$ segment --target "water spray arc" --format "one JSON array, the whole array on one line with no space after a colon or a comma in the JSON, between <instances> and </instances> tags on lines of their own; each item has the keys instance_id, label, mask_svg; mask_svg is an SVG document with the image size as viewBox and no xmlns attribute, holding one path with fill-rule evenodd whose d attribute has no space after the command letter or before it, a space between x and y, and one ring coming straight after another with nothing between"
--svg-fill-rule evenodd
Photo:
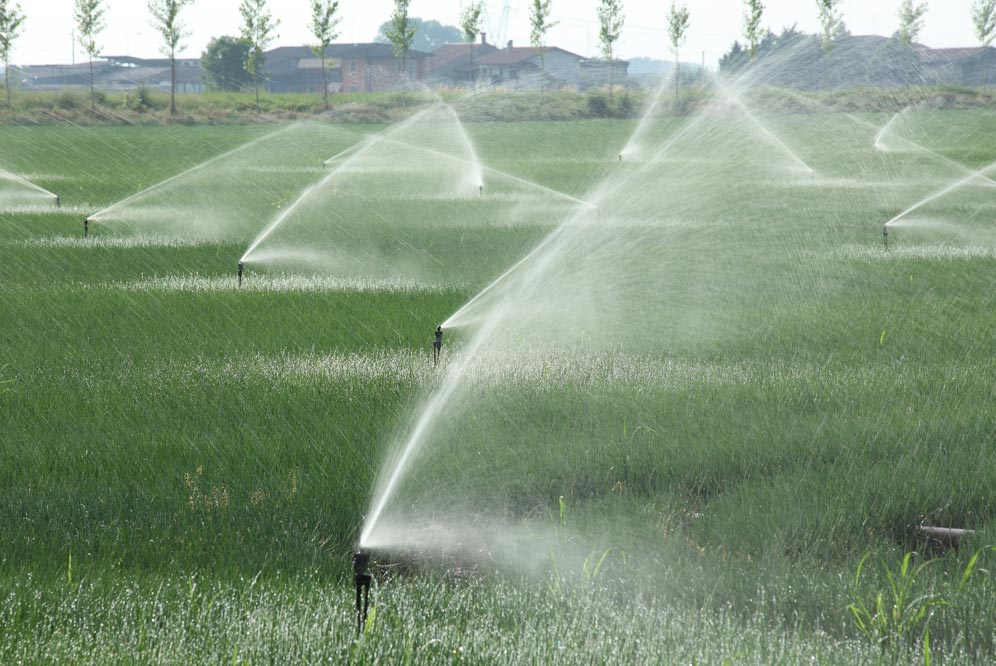
<instances>
[{"instance_id":1,"label":"water spray arc","mask_svg":"<svg viewBox=\"0 0 996 666\"><path fill-rule=\"evenodd\" d=\"M989 180L987 175L996 168L996 162L993 162L978 171L974 171L969 175L923 199L908 208L885 223L883 230L924 206L944 196L949 193L962 187L973 180L978 179Z\"/></svg>"},{"instance_id":2,"label":"water spray arc","mask_svg":"<svg viewBox=\"0 0 996 666\"><path fill-rule=\"evenodd\" d=\"M392 547L397 534L389 504L403 491L403 486L415 459L432 440L441 420L488 345L496 339L515 307L514 300L534 294L556 263L569 257L585 233L584 217L591 214L586 207L567 216L528 253L445 320L443 328L473 324L473 334L455 361L448 366L445 377L426 400L410 428L399 441L392 458L388 460L376 485L361 535L361 548ZM585 197L589 206L597 211L609 207L613 195L622 196L621 190L634 184L638 178L656 170L660 155L703 124L710 117L704 112L652 146L653 159L645 161L634 170L620 170L614 180L604 179L596 184ZM808 173L815 172L740 102L726 104L760 130L750 133L755 144L760 133L764 142L775 144L780 151L790 156L793 164ZM479 316L470 321L467 311L500 285L508 286L496 304L477 307ZM631 135L625 147L613 157L629 154L635 140ZM720 108L724 99L711 101L710 108Z\"/></svg>"},{"instance_id":3,"label":"water spray arc","mask_svg":"<svg viewBox=\"0 0 996 666\"><path fill-rule=\"evenodd\" d=\"M410 462L425 443L426 438L442 408L447 404L459 386L468 369L468 359L472 358L495 330L496 318L492 318L475 336L460 362L451 365L441 388L435 393L422 411L398 458L392 466L392 472L381 489L375 497L371 510L365 520L360 540L361 549L373 547L371 539L375 527L395 490L407 472Z\"/></svg>"},{"instance_id":4,"label":"water spray arc","mask_svg":"<svg viewBox=\"0 0 996 666\"><path fill-rule=\"evenodd\" d=\"M275 130L235 148L215 156L188 169L142 190L90 216L94 221L98 221L102 218L106 217L112 212L128 205L139 199L145 195L164 187L169 184L199 171L221 160L248 149L262 142L280 135L292 129L295 125L288 126Z\"/></svg>"},{"instance_id":5,"label":"water spray arc","mask_svg":"<svg viewBox=\"0 0 996 666\"><path fill-rule=\"evenodd\" d=\"M497 330L500 323L500 316L493 314L484 321L460 356L458 362L451 364L442 383L425 404L397 456L389 464L390 473L377 484L370 509L365 519L360 541L361 549L379 545L375 541L375 531L386 507L406 474L411 462L427 440L436 420L461 384L472 360ZM560 240L580 217L589 211L577 211L564 220L527 254L462 306L441 325L444 329L460 324L459 320L467 310L530 261L539 257L546 251L555 254L554 244ZM620 155L630 148L634 140L635 132L627 142ZM583 202L599 213L600 207L596 204ZM541 261L537 271L541 271L547 262ZM606 188L611 193L618 188Z\"/></svg>"},{"instance_id":6,"label":"water spray arc","mask_svg":"<svg viewBox=\"0 0 996 666\"><path fill-rule=\"evenodd\" d=\"M990 177L977 172L961 163L908 139L900 138L901 142L914 150L925 154L957 169L967 175L977 175L992 186L996 186L996 180ZM898 118L908 112L911 107L907 107L896 113L885 126L880 129L876 135L874 145L875 150L882 152L890 152L882 144L882 139ZM847 117L866 125L872 125L848 115Z\"/></svg>"},{"instance_id":7,"label":"water spray arc","mask_svg":"<svg viewBox=\"0 0 996 666\"><path fill-rule=\"evenodd\" d=\"M39 186L23 177L8 171L0 169L0 179L12 181L30 190L55 200L57 208L59 206L59 195Z\"/></svg>"},{"instance_id":8,"label":"water spray arc","mask_svg":"<svg viewBox=\"0 0 996 666\"><path fill-rule=\"evenodd\" d=\"M735 92L724 86L719 83L719 88L727 95L729 100L734 103L753 124L800 167L804 171L808 173L815 173L815 171L803 160L786 144L755 116L747 107Z\"/></svg>"},{"instance_id":9,"label":"water spray arc","mask_svg":"<svg viewBox=\"0 0 996 666\"><path fill-rule=\"evenodd\" d=\"M348 167L359 157L382 141L389 139L389 134L396 132L416 122L430 112L439 108L443 103L436 103L404 121L385 130L361 142L359 148L343 151L333 159L346 155L345 159L317 183L309 187L294 201L281 212L256 238L241 257L239 262L246 262L250 256L286 219L315 193L322 190L342 171Z\"/></svg>"},{"instance_id":10,"label":"water spray arc","mask_svg":"<svg viewBox=\"0 0 996 666\"><path fill-rule=\"evenodd\" d=\"M479 193L483 195L483 172L488 173L500 178L508 179L514 182L591 209L597 209L596 205L584 200L524 178L496 169L486 166L478 161L472 162L453 155L432 149L389 138L382 138L381 142L422 151L440 158L474 167L479 175L481 183L478 187Z\"/></svg>"},{"instance_id":11,"label":"water spray arc","mask_svg":"<svg viewBox=\"0 0 996 666\"><path fill-rule=\"evenodd\" d=\"M882 143L884 137L899 118L907 112L910 107L906 107L893 115L890 119L876 134L873 145L874 149L881 152L885 152L885 149Z\"/></svg>"},{"instance_id":12,"label":"water spray arc","mask_svg":"<svg viewBox=\"0 0 996 666\"><path fill-rule=\"evenodd\" d=\"M532 250L484 288L452 314L442 325L444 329L453 327L458 324L461 315L482 298L494 289L516 271L520 267L553 243L562 232L565 227L559 226L553 232L549 234Z\"/></svg>"}]
</instances>

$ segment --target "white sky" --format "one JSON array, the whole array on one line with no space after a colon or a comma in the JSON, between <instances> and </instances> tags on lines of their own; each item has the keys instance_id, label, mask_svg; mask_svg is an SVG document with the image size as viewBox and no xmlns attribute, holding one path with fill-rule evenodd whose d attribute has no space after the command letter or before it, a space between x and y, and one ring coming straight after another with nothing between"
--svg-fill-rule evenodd
<instances>
[{"instance_id":1,"label":"white sky","mask_svg":"<svg viewBox=\"0 0 996 666\"><path fill-rule=\"evenodd\" d=\"M13 46L12 64L69 63L73 56L74 0L11 0L20 2L26 16L25 29ZM680 53L683 60L698 61L704 52L710 68L740 35L744 0L686 0L691 16L688 38ZM160 38L150 26L146 0L105 0L107 26L97 39L104 54L158 57ZM644 56L671 59L665 29L668 0L624 0L626 23L616 51L621 58ZM597 55L597 0L553 0L552 17L561 22L549 32L548 43L587 56ZM213 36L239 34L239 0L196 0L181 15L190 33L183 57L198 57ZM929 10L919 41L933 47L977 46L969 14L970 0L928 0ZM372 41L379 25L390 17L393 0L339 0L342 18L340 41ZM844 19L852 33L890 35L896 30L898 0L843 0ZM297 45L309 43L309 0L270 0L271 12L281 21L274 45ZM764 24L776 30L795 23L806 32L817 31L815 0L765 0ZM459 14L461 0L411 0L410 15L456 25ZM519 45L528 45L530 0L512 0L506 36ZM492 36L498 33L504 0L485 1L489 19L484 26ZM76 59L86 58L77 44Z\"/></svg>"}]
</instances>

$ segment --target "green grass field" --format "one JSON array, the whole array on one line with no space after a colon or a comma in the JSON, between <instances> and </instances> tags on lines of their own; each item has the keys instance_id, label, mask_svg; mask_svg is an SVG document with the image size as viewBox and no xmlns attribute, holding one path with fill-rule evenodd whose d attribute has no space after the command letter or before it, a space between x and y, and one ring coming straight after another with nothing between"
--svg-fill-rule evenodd
<instances>
[{"instance_id":1,"label":"green grass field","mask_svg":"<svg viewBox=\"0 0 996 666\"><path fill-rule=\"evenodd\" d=\"M261 229L331 169L321 163L383 127L300 124L274 139L269 126L0 127L0 167L60 195L61 208L29 197L14 183L0 223L0 558L0 663L290 662L655 663L912 663L988 663L996 652L991 543L996 543L993 282L996 258L991 187L977 178L895 226L889 254L882 249L881 225L916 202L996 159L996 115L976 110L910 113L881 154L871 146L891 114L765 114L762 121L815 175L784 174L785 152L745 121L724 135L721 119L662 118L639 130L644 153L676 157L650 170L616 157L638 125L630 120L469 124L481 161L505 176L485 175L485 193L420 196L421 189L452 187L465 166L438 168L422 155L382 143L333 179L337 194L315 196L259 249L277 248L274 261L250 263L244 288L235 285L235 264ZM382 464L444 375L430 364L431 331L544 238L571 208L530 182L582 199L606 183L624 184L603 200L626 202L631 213L582 242L562 272L542 283L550 308L527 323L551 336L534 346L526 328L511 330L452 406L401 496L415 505L472 516L482 508L528 521L546 536L528 570L385 553L375 571L374 614L357 642L349 561ZM81 219L218 155L217 161L97 221L83 240ZM920 523L977 530L957 551L937 551L916 536ZM609 346L588 340L587 316L621 312ZM907 552L919 551L908 593L895 602L891 585ZM860 601L872 608L879 592L885 605L867 636L848 607ZM571 288L581 284L627 289L621 302L592 289L582 318ZM463 329L447 334L444 368L473 337ZM399 141L441 145L436 124L428 134L398 134ZM293 260L316 248L336 261Z\"/></svg>"}]
</instances>

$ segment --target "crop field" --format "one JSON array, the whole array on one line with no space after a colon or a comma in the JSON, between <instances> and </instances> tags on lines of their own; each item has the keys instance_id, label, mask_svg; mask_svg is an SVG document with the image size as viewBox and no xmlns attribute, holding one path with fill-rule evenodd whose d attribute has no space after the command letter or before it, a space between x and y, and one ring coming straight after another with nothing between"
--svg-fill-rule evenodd
<instances>
[{"instance_id":1,"label":"crop field","mask_svg":"<svg viewBox=\"0 0 996 666\"><path fill-rule=\"evenodd\" d=\"M895 113L769 112L732 97L687 117L651 113L642 120L467 123L446 104L427 105L397 125L89 126L11 124L0 129L0 658L1 663L912 663L990 663L996 651L994 567L996 535L996 326L996 113L909 108ZM361 541L374 552L372 612L357 639L350 555ZM955 549L929 542L917 529L925 525L972 530ZM432 330L445 328L441 361L432 363Z\"/></svg>"}]
</instances>

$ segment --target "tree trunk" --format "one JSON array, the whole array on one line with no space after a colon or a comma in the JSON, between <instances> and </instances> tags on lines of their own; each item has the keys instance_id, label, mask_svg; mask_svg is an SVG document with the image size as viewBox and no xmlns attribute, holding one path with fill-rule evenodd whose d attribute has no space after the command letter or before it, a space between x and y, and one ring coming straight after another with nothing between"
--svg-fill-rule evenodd
<instances>
[{"instance_id":1,"label":"tree trunk","mask_svg":"<svg viewBox=\"0 0 996 666\"><path fill-rule=\"evenodd\" d=\"M402 57L402 93L403 103L406 107L408 105L407 94L408 75L407 58L407 48Z\"/></svg>"},{"instance_id":2,"label":"tree trunk","mask_svg":"<svg viewBox=\"0 0 996 666\"><path fill-rule=\"evenodd\" d=\"M9 62L5 62L5 87L7 102L7 106L11 108L11 96L9 82Z\"/></svg>"},{"instance_id":3,"label":"tree trunk","mask_svg":"<svg viewBox=\"0 0 996 666\"><path fill-rule=\"evenodd\" d=\"M675 60L675 99L677 100L679 94L680 82L680 64L676 53Z\"/></svg>"},{"instance_id":4,"label":"tree trunk","mask_svg":"<svg viewBox=\"0 0 996 666\"><path fill-rule=\"evenodd\" d=\"M613 61L610 57L609 64L609 98L610 104L613 100L613 84L614 68Z\"/></svg>"},{"instance_id":5,"label":"tree trunk","mask_svg":"<svg viewBox=\"0 0 996 666\"><path fill-rule=\"evenodd\" d=\"M540 88L541 96L541 106L544 102L545 84L545 54L542 48L541 48L539 56L540 56L541 66Z\"/></svg>"},{"instance_id":6,"label":"tree trunk","mask_svg":"<svg viewBox=\"0 0 996 666\"><path fill-rule=\"evenodd\" d=\"M323 88L324 106L325 112L329 111L328 91L327 74L325 54L326 45L322 45L322 58Z\"/></svg>"},{"instance_id":7,"label":"tree trunk","mask_svg":"<svg viewBox=\"0 0 996 666\"><path fill-rule=\"evenodd\" d=\"M987 47L983 45L982 58L981 56L980 61L983 71L983 93L985 93L987 89L988 81L988 68L985 57L987 52Z\"/></svg>"},{"instance_id":8,"label":"tree trunk","mask_svg":"<svg viewBox=\"0 0 996 666\"><path fill-rule=\"evenodd\" d=\"M175 115L175 89L176 83L175 60L175 51L171 48L170 58L171 64L171 85L170 106L169 115Z\"/></svg>"},{"instance_id":9,"label":"tree trunk","mask_svg":"<svg viewBox=\"0 0 996 666\"><path fill-rule=\"evenodd\" d=\"M95 99L94 80L93 65L92 54L90 54L89 57L90 84L91 90L91 94L92 110L95 111Z\"/></svg>"}]
</instances>

